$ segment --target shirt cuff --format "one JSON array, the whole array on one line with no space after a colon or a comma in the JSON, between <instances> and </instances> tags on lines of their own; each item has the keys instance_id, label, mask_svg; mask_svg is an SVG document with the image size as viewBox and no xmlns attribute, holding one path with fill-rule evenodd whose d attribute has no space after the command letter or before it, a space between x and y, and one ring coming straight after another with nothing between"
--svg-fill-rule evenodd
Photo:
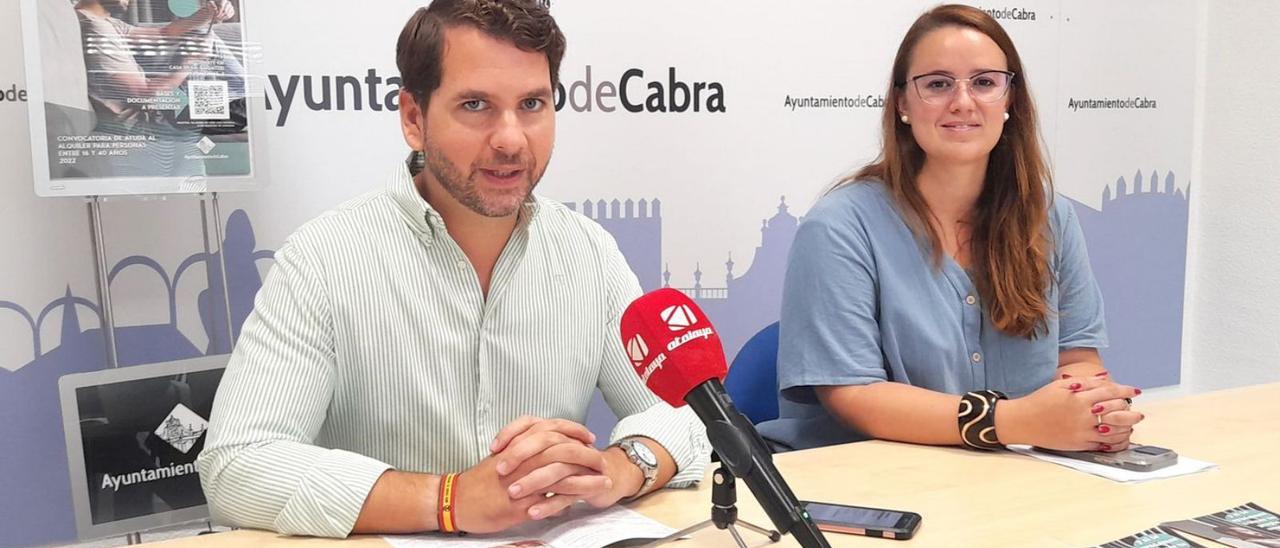
<instances>
[{"instance_id":1,"label":"shirt cuff","mask_svg":"<svg viewBox=\"0 0 1280 548\"><path fill-rule=\"evenodd\" d=\"M372 458L346 451L334 449L329 451L306 471L296 489L275 520L275 529L282 534L319 536L341 538L349 535L370 492L383 473L393 468L387 464Z\"/></svg>"},{"instance_id":2,"label":"shirt cuff","mask_svg":"<svg viewBox=\"0 0 1280 548\"><path fill-rule=\"evenodd\" d=\"M678 471L665 486L670 487L687 487L696 486L704 476L711 450L705 428L692 410L686 406L676 409L663 401L642 412L622 418L615 427L611 436L611 443L629 437L646 437L654 440L672 456Z\"/></svg>"},{"instance_id":3,"label":"shirt cuff","mask_svg":"<svg viewBox=\"0 0 1280 548\"><path fill-rule=\"evenodd\" d=\"M1059 341L1058 346L1059 352L1079 348L1091 348L1101 350L1109 347L1109 342L1106 334L1088 334L1084 335L1076 335L1064 338Z\"/></svg>"}]
</instances>

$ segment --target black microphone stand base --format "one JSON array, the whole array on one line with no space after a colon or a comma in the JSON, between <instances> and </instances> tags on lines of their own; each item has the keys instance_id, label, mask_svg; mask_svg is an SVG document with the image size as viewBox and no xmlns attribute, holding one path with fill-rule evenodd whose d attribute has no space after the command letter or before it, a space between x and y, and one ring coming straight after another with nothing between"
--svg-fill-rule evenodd
<instances>
[{"instance_id":1,"label":"black microphone stand base","mask_svg":"<svg viewBox=\"0 0 1280 548\"><path fill-rule=\"evenodd\" d=\"M739 548L749 548L746 544L734 523L730 523L722 527L710 520L706 520L648 544L642 545L646 548L654 547L677 540L709 526L715 525L720 528L728 530ZM778 542L781 538L781 534L776 531L768 530L745 521L740 521L735 523L768 537L771 542Z\"/></svg>"},{"instance_id":2,"label":"black microphone stand base","mask_svg":"<svg viewBox=\"0 0 1280 548\"><path fill-rule=\"evenodd\" d=\"M709 526L714 526L719 529L728 530L739 548L748 548L736 526L740 526L765 536L773 543L778 542L782 536L778 531L765 528L737 518L735 477L722 465L713 474L712 502L712 518L696 524L643 546L647 548L651 548L677 540Z\"/></svg>"}]
</instances>

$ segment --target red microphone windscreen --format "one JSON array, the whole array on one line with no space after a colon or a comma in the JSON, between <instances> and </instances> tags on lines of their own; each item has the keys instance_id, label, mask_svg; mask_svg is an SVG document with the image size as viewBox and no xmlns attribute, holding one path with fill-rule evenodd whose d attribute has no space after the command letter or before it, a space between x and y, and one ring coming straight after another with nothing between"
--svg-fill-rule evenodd
<instances>
[{"instance_id":1,"label":"red microphone windscreen","mask_svg":"<svg viewBox=\"0 0 1280 548\"><path fill-rule=\"evenodd\" d=\"M723 380L727 372L726 360L720 339L707 317L693 301L679 290L663 288L644 295L633 301L623 313L620 324L622 343L635 370L651 391L675 408L685 404L684 398L694 387L713 378Z\"/></svg>"}]
</instances>

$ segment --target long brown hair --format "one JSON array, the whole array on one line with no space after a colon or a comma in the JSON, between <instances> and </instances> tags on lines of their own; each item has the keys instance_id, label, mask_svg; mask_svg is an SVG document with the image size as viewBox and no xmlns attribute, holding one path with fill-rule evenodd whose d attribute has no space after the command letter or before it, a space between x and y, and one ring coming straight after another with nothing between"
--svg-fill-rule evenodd
<instances>
[{"instance_id":1,"label":"long brown hair","mask_svg":"<svg viewBox=\"0 0 1280 548\"><path fill-rule=\"evenodd\" d=\"M863 179L878 179L888 187L915 233L931 245L935 267L941 264L943 248L938 230L928 220L934 218L916 183L926 155L914 139L910 127L899 120L896 110L900 96L910 88L907 74L914 49L926 34L944 27L969 27L990 37L1006 55L1009 71L1016 73L1009 91L1012 95L1002 135L989 156L985 181L976 206L972 231L971 250L977 287L992 324L1002 332L1031 339L1043 331L1049 308L1045 293L1050 281L1048 260L1051 244L1047 230L1049 198L1052 194L1052 180L1042 153L1037 117L1020 57L1009 36L995 20L982 10L962 5L941 5L921 15L906 33L895 58L882 118L882 150L877 160L837 184L835 189Z\"/></svg>"}]
</instances>

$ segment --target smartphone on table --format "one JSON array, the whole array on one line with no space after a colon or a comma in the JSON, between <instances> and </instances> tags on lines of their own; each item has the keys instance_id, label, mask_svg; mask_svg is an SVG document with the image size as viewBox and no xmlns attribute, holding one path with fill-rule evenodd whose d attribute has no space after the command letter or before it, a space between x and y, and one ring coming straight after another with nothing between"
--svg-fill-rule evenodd
<instances>
[{"instance_id":1,"label":"smartphone on table","mask_svg":"<svg viewBox=\"0 0 1280 548\"><path fill-rule=\"evenodd\" d=\"M1036 447L1036 451L1115 467L1127 470L1142 472L1148 472L1164 468L1177 463L1177 453L1169 449L1148 445L1132 445L1123 451L1115 452L1089 451L1065 451Z\"/></svg>"},{"instance_id":2,"label":"smartphone on table","mask_svg":"<svg viewBox=\"0 0 1280 548\"><path fill-rule=\"evenodd\" d=\"M800 501L819 530L830 532L852 534L900 540L911 539L919 527L922 519L920 513L809 501Z\"/></svg>"}]
</instances>

